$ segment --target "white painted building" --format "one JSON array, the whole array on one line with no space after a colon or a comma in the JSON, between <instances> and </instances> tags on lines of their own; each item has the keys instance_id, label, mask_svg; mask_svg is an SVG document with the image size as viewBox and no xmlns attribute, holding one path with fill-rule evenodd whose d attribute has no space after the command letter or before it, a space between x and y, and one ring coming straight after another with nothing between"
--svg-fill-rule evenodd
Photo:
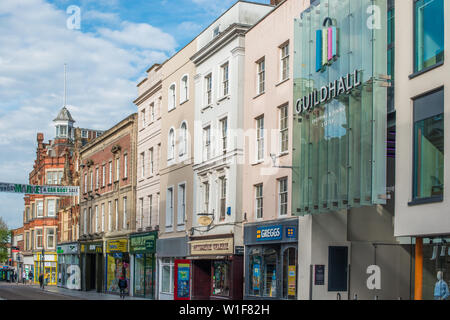
<instances>
[{"instance_id":1,"label":"white painted building","mask_svg":"<svg viewBox=\"0 0 450 320\"><path fill-rule=\"evenodd\" d=\"M243 2L238 2L198 36L197 47L197 53L190 59L196 64L195 93L194 188L194 214L193 225L195 229L194 235L204 234L204 230L210 235L215 235L235 233L235 241L242 242L241 225L237 224L243 220L242 205L242 191L241 187L242 167L243 144L244 140L242 135L243 123L243 97L245 40L245 33L248 29L273 8L272 6ZM199 225L198 218L203 214L209 214L213 221L209 227Z\"/></svg>"}]
</instances>

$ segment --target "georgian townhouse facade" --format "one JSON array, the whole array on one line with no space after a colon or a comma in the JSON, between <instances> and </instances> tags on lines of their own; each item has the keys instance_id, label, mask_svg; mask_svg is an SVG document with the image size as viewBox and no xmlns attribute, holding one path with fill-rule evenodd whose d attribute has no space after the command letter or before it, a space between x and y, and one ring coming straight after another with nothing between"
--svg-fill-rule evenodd
<instances>
[{"instance_id":1,"label":"georgian townhouse facade","mask_svg":"<svg viewBox=\"0 0 450 320\"><path fill-rule=\"evenodd\" d=\"M158 271L158 299L174 299L174 292L175 260L188 257L188 235L192 228L193 198L193 154L194 150L192 141L194 132L194 88L195 66L190 57L196 52L197 44L196 38L161 65L162 82L161 127L161 146L158 160L160 173L160 196L159 237L157 243Z\"/></svg>"},{"instance_id":2,"label":"georgian townhouse facade","mask_svg":"<svg viewBox=\"0 0 450 320\"><path fill-rule=\"evenodd\" d=\"M128 240L130 234L136 231L136 161L137 131L137 113L127 117L105 132L101 136L84 146L80 151L80 173L81 177L80 194L80 241L81 290L95 290L99 292L119 293L118 280L124 269L129 282L130 278L130 261Z\"/></svg>"},{"instance_id":3,"label":"georgian townhouse facade","mask_svg":"<svg viewBox=\"0 0 450 320\"><path fill-rule=\"evenodd\" d=\"M190 58L196 65L195 86L194 171L194 194L193 231L190 237L190 257L192 261L192 289L191 298L196 299L242 299L243 286L243 242L242 225L244 218L242 210L242 199L243 195L242 182L243 155L244 93L242 89L244 85L245 32L263 16L271 10L274 6L238 1L197 37L197 52ZM217 250L207 245L223 248Z\"/></svg>"},{"instance_id":4,"label":"georgian townhouse facade","mask_svg":"<svg viewBox=\"0 0 450 320\"><path fill-rule=\"evenodd\" d=\"M155 242L158 236L160 200L160 165L159 161L161 150L161 118L162 96L162 78L160 65L156 64L147 70L147 77L138 84L138 97L134 102L138 108L137 158L136 217L136 229L137 233L132 235L130 242L136 243L137 251L130 252L133 263L133 276L132 295L154 299L156 295L156 261L155 257L156 247L149 247L142 244L149 240Z\"/></svg>"}]
</instances>

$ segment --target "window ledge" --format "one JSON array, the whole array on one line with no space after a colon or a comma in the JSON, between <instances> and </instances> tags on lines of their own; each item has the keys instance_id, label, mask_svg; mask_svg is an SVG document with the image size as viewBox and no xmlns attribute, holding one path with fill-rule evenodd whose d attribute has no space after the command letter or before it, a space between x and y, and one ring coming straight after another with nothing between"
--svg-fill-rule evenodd
<instances>
[{"instance_id":1,"label":"window ledge","mask_svg":"<svg viewBox=\"0 0 450 320\"><path fill-rule=\"evenodd\" d=\"M428 204L437 203L443 202L443 196L436 196L438 197L434 197L418 199L412 201L408 203L408 206L415 206Z\"/></svg>"},{"instance_id":2,"label":"window ledge","mask_svg":"<svg viewBox=\"0 0 450 320\"><path fill-rule=\"evenodd\" d=\"M202 108L201 111L202 113L206 111L208 109L212 109L213 107L211 103L210 105L208 105Z\"/></svg>"},{"instance_id":3,"label":"window ledge","mask_svg":"<svg viewBox=\"0 0 450 320\"><path fill-rule=\"evenodd\" d=\"M285 79L280 81L279 83L274 86L277 87L289 81L291 79L289 77Z\"/></svg>"},{"instance_id":4,"label":"window ledge","mask_svg":"<svg viewBox=\"0 0 450 320\"><path fill-rule=\"evenodd\" d=\"M229 100L231 99L230 94L226 94L228 95L223 96L217 100L217 104L221 104L219 103L225 100Z\"/></svg>"},{"instance_id":5,"label":"window ledge","mask_svg":"<svg viewBox=\"0 0 450 320\"><path fill-rule=\"evenodd\" d=\"M253 163L252 162L252 166L256 166L264 163L264 160L259 160Z\"/></svg>"},{"instance_id":6,"label":"window ledge","mask_svg":"<svg viewBox=\"0 0 450 320\"><path fill-rule=\"evenodd\" d=\"M254 97L252 98L255 99L256 99L265 94L265 92L265 91L258 94Z\"/></svg>"},{"instance_id":7,"label":"window ledge","mask_svg":"<svg viewBox=\"0 0 450 320\"><path fill-rule=\"evenodd\" d=\"M188 102L190 100L188 99L187 99L183 101L180 101L179 105L181 106L182 105Z\"/></svg>"},{"instance_id":8,"label":"window ledge","mask_svg":"<svg viewBox=\"0 0 450 320\"><path fill-rule=\"evenodd\" d=\"M420 71L414 73L408 76L410 80L415 78L428 72L444 65L444 61L442 61L432 66L426 68Z\"/></svg>"}]
</instances>

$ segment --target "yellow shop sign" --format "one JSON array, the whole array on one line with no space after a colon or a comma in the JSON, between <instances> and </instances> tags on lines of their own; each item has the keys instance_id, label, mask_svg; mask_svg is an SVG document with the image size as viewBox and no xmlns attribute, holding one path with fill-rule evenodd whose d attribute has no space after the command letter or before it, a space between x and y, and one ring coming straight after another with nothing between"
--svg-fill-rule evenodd
<instances>
[{"instance_id":1,"label":"yellow shop sign","mask_svg":"<svg viewBox=\"0 0 450 320\"><path fill-rule=\"evenodd\" d=\"M107 245L106 247L107 253L120 252L128 252L128 240L126 239L123 239L119 240L113 240L107 241Z\"/></svg>"}]
</instances>

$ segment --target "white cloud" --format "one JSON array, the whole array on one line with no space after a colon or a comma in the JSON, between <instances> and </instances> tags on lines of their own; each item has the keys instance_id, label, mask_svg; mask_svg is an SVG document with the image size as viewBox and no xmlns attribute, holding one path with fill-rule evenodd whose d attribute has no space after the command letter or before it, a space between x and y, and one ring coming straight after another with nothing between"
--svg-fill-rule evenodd
<instances>
[{"instance_id":1,"label":"white cloud","mask_svg":"<svg viewBox=\"0 0 450 320\"><path fill-rule=\"evenodd\" d=\"M37 132L44 132L46 140L53 139L54 131L52 122L63 103L63 67L66 62L68 66L68 104L77 126L96 129L107 129L137 110L132 101L136 98L137 92L136 85L149 66L156 62L161 62L175 51L176 44L172 36L148 24L120 23L120 30L112 30L105 28L98 32L85 33L66 28L67 13L41 0L16 0L12 1L0 1L0 146L0 180L8 179L4 182L24 181L31 170L35 154ZM13 195L8 197L7 205L0 206L0 215L23 209L23 198ZM111 21L118 17L97 14L98 18ZM91 12L89 17L94 18L97 13ZM11 209L12 202L16 207Z\"/></svg>"},{"instance_id":2,"label":"white cloud","mask_svg":"<svg viewBox=\"0 0 450 320\"><path fill-rule=\"evenodd\" d=\"M134 46L140 48L163 50L168 51L176 47L175 39L170 35L163 32L159 29L150 25L142 23L133 23L124 21L121 25L123 29L119 30L112 30L104 28L99 29L98 32L104 37L120 44Z\"/></svg>"}]
</instances>

